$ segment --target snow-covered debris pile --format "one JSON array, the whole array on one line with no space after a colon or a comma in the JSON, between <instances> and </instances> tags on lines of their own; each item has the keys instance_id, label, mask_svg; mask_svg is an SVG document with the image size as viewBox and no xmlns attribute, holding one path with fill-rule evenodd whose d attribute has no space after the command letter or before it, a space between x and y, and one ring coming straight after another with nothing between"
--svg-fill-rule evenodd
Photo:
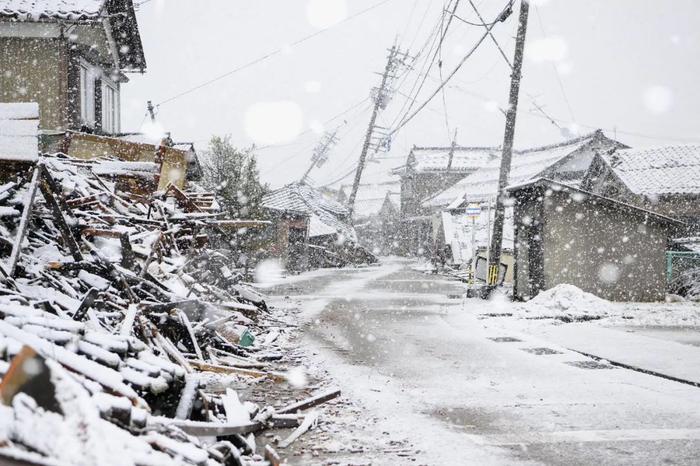
<instances>
[{"instance_id":1,"label":"snow-covered debris pile","mask_svg":"<svg viewBox=\"0 0 700 466\"><path fill-rule=\"evenodd\" d=\"M265 464L255 450L254 434L270 426L297 427L303 418L297 413L330 398L317 399L287 412L264 405L275 403L258 392L255 397L263 406L240 400L233 388L255 392L260 380L283 381L283 369L270 365L286 356L274 342L283 340L287 328L267 308L264 297L244 283L235 261L208 247L212 240L226 239L216 220L220 216L199 205L207 196L191 195L172 186L163 192L147 195L134 188L134 179L100 177L92 163L56 156L43 158L27 172L4 173L0 186L0 211L17 211L11 215L0 215L0 406L0 458L25 458L44 465L46 459L68 464L246 464L246 458ZM265 454L274 462L277 454L270 447Z\"/></svg>"},{"instance_id":2,"label":"snow-covered debris pile","mask_svg":"<svg viewBox=\"0 0 700 466\"><path fill-rule=\"evenodd\" d=\"M607 316L610 310L611 303L592 294L584 291L575 286L568 284L561 284L540 293L536 297L524 304L516 306L517 314L524 318L537 319L544 319L549 318L561 320L566 322L599 319Z\"/></svg>"}]
</instances>

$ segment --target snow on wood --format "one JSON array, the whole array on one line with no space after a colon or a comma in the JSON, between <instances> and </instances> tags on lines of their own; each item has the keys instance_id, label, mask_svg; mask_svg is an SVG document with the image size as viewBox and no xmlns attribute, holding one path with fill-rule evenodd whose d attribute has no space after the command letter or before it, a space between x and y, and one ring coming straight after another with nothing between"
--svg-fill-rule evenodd
<instances>
[{"instance_id":1,"label":"snow on wood","mask_svg":"<svg viewBox=\"0 0 700 466\"><path fill-rule=\"evenodd\" d=\"M0 103L0 160L7 160L33 162L37 160L39 152L38 141L39 111L37 103Z\"/></svg>"},{"instance_id":2,"label":"snow on wood","mask_svg":"<svg viewBox=\"0 0 700 466\"><path fill-rule=\"evenodd\" d=\"M290 445L302 435L316 425L319 415L318 411L310 411L305 417L303 422L297 427L293 433L278 445L282 448L286 448Z\"/></svg>"},{"instance_id":3,"label":"snow on wood","mask_svg":"<svg viewBox=\"0 0 700 466\"><path fill-rule=\"evenodd\" d=\"M117 393L127 397L139 405L144 403L133 389L123 383L123 379L120 374L99 364L81 357L61 347L57 346L29 333L25 332L10 324L0 321L0 333L32 348L47 359L53 359L70 369L80 373Z\"/></svg>"}]
</instances>

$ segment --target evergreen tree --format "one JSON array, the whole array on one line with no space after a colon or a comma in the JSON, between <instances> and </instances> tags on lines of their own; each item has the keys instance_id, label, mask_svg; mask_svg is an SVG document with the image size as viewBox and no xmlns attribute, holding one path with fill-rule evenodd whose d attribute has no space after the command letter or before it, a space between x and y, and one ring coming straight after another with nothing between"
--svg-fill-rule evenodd
<instances>
[{"instance_id":1,"label":"evergreen tree","mask_svg":"<svg viewBox=\"0 0 700 466\"><path fill-rule=\"evenodd\" d=\"M267 190L267 185L260 182L256 159L251 149L239 150L232 145L229 135L225 137L213 136L210 142L202 164L204 176L203 183L206 188L215 191L223 211L227 213L230 218L260 218L262 214L262 199Z\"/></svg>"}]
</instances>

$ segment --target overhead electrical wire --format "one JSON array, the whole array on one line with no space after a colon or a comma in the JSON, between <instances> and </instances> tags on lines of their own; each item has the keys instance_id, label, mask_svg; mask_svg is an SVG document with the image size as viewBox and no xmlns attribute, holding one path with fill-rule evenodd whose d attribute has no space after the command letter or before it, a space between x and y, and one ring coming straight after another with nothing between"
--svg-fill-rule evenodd
<instances>
[{"instance_id":1,"label":"overhead electrical wire","mask_svg":"<svg viewBox=\"0 0 700 466\"><path fill-rule=\"evenodd\" d=\"M437 59L446 36L452 21L452 16L450 16L445 27L440 29L439 41L426 70L422 77L420 84L415 92L415 96L409 102L408 107L404 113L403 108L399 114L399 115L403 113L405 115L409 114L419 95L431 70ZM454 5L450 2L447 9L443 9L442 15L440 21L440 27L443 23L448 12L450 5L452 5L451 15L455 13L458 6L459 6L460 0L455 0ZM408 93L412 95L414 94L413 89Z\"/></svg>"},{"instance_id":2,"label":"overhead electrical wire","mask_svg":"<svg viewBox=\"0 0 700 466\"><path fill-rule=\"evenodd\" d=\"M279 47L255 59L193 87L172 96L158 103L157 105L164 105L212 84L243 70L249 68L270 58L282 52L287 47ZM303 37L289 44L289 47L294 47L328 31L341 24L343 24L369 12L393 0L382 0L374 4L347 17L341 21L330 26Z\"/></svg>"},{"instance_id":3,"label":"overhead electrical wire","mask_svg":"<svg viewBox=\"0 0 700 466\"><path fill-rule=\"evenodd\" d=\"M389 135L393 135L397 132L415 117L443 88L473 54L483 42L489 34L492 28L499 22L505 19L504 16L509 11L515 0L510 0L506 6L497 17L499 20L491 23L487 26L485 32L477 41L467 54L462 59L458 64L427 99L412 113L403 119L395 128L390 131Z\"/></svg>"}]
</instances>

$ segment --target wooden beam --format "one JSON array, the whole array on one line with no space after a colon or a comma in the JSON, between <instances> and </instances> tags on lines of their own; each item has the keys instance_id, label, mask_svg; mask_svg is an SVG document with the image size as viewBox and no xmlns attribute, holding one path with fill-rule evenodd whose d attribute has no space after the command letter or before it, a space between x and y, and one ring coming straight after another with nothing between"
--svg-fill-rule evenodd
<instances>
[{"instance_id":1,"label":"wooden beam","mask_svg":"<svg viewBox=\"0 0 700 466\"><path fill-rule=\"evenodd\" d=\"M35 168L30 183L29 190L25 199L24 208L11 253L7 267L7 273L10 277L14 276L16 267L22 247L22 243L26 234L27 229L32 210L37 188L39 184L39 168Z\"/></svg>"},{"instance_id":2,"label":"wooden beam","mask_svg":"<svg viewBox=\"0 0 700 466\"><path fill-rule=\"evenodd\" d=\"M98 290L94 288L90 288L82 300L78 308L73 315L73 320L80 321L84 320L86 314L88 310L94 303L99 294Z\"/></svg>"},{"instance_id":3,"label":"wooden beam","mask_svg":"<svg viewBox=\"0 0 700 466\"><path fill-rule=\"evenodd\" d=\"M55 190L57 185L44 165L39 167L41 178L39 186L44 197L47 203L51 208L54 220L62 235L64 242L69 249L75 261L82 261L83 257L75 238L72 233L67 223L63 214L64 211L70 211L66 204L63 211L61 206L54 195Z\"/></svg>"},{"instance_id":4,"label":"wooden beam","mask_svg":"<svg viewBox=\"0 0 700 466\"><path fill-rule=\"evenodd\" d=\"M277 411L278 414L294 413L319 405L337 397L341 394L341 389L330 389L319 393L311 397L290 405Z\"/></svg>"}]
</instances>

